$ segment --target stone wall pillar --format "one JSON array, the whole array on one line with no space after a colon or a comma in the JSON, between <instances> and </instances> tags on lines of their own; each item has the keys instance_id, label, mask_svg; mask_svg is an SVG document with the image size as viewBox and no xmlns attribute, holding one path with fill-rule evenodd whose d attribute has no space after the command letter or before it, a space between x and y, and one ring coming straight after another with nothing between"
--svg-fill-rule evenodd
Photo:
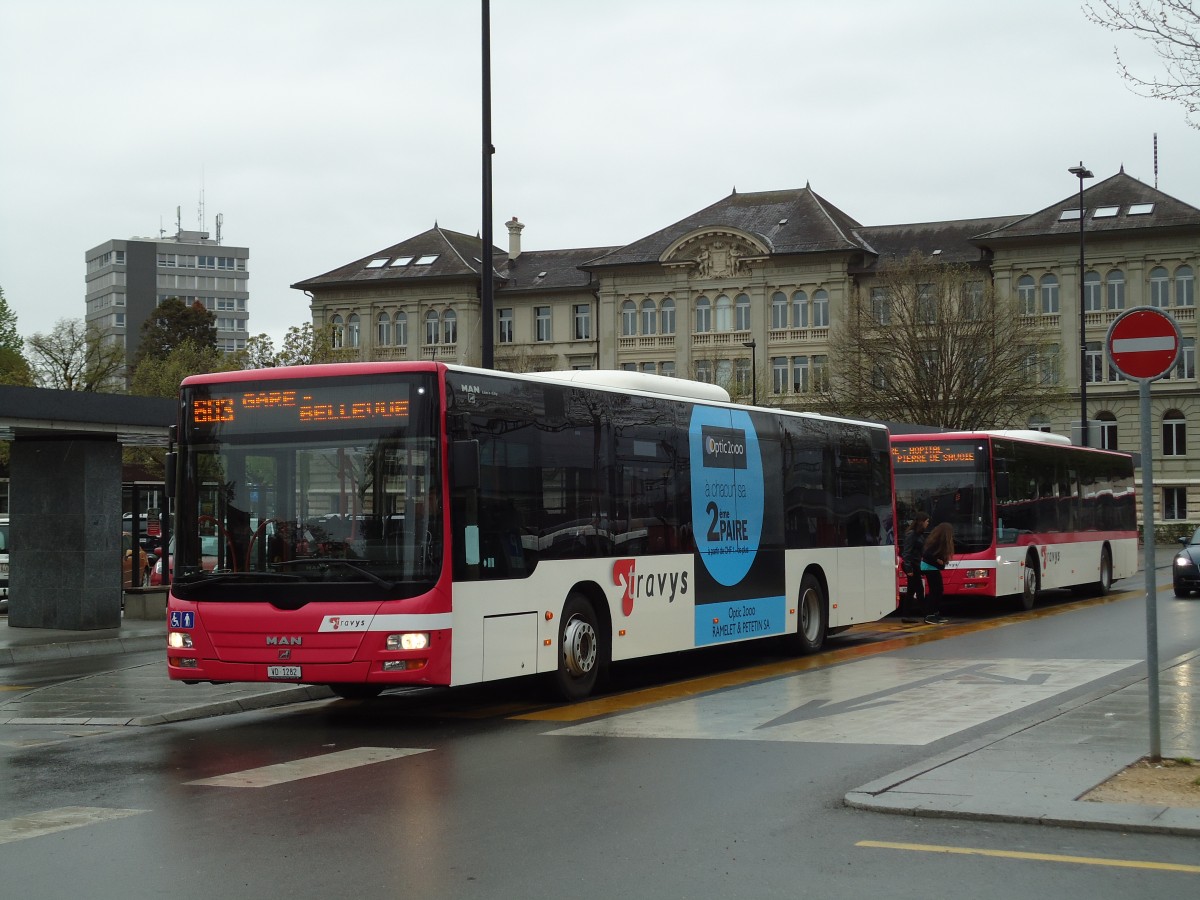
<instances>
[{"instance_id":1,"label":"stone wall pillar","mask_svg":"<svg viewBox=\"0 0 1200 900\"><path fill-rule=\"evenodd\" d=\"M112 437L91 439L83 437L56 440L18 439L11 444L10 471L10 599L9 626L84 631L121 627L121 446Z\"/></svg>"}]
</instances>

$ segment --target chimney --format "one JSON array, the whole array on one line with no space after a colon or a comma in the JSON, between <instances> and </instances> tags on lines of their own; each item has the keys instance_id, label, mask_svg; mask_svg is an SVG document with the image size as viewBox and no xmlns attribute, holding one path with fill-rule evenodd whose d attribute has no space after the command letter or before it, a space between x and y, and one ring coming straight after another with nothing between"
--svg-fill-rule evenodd
<instances>
[{"instance_id":1,"label":"chimney","mask_svg":"<svg viewBox=\"0 0 1200 900\"><path fill-rule=\"evenodd\" d=\"M505 224L509 233L509 261L517 259L521 253L521 240L520 235L525 226L515 216Z\"/></svg>"}]
</instances>

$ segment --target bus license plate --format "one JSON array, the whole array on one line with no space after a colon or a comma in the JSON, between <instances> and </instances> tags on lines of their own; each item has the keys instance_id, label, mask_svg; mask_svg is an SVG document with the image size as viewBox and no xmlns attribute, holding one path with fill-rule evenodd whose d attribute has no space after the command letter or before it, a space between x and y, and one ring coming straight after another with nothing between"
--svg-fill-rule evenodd
<instances>
[{"instance_id":1,"label":"bus license plate","mask_svg":"<svg viewBox=\"0 0 1200 900\"><path fill-rule=\"evenodd\" d=\"M301 679L301 666L268 666L267 674L269 679Z\"/></svg>"}]
</instances>

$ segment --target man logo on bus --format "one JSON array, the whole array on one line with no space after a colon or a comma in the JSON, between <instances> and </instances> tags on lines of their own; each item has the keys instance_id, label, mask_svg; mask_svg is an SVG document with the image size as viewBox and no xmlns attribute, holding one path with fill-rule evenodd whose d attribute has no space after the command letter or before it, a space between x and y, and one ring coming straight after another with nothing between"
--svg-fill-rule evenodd
<instances>
[{"instance_id":1,"label":"man logo on bus","mask_svg":"<svg viewBox=\"0 0 1200 900\"><path fill-rule=\"evenodd\" d=\"M639 597L650 598L668 596L668 603L673 602L677 594L688 594L688 574L687 570L672 572L661 572L640 575L636 573L636 559L617 559L612 566L612 584L625 587L622 597L622 612L627 617L632 614L635 598Z\"/></svg>"}]
</instances>

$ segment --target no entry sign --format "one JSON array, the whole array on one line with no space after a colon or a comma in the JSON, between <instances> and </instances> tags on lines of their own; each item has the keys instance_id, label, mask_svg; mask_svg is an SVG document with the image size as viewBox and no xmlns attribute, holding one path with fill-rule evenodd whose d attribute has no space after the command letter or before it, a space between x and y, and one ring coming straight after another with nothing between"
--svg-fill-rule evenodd
<instances>
[{"instance_id":1,"label":"no entry sign","mask_svg":"<svg viewBox=\"0 0 1200 900\"><path fill-rule=\"evenodd\" d=\"M1107 338L1107 352L1111 365L1126 378L1137 381L1157 379L1168 373L1175 364L1181 344L1181 336L1177 325L1171 316L1154 307L1137 307L1122 313L1110 326Z\"/></svg>"}]
</instances>

